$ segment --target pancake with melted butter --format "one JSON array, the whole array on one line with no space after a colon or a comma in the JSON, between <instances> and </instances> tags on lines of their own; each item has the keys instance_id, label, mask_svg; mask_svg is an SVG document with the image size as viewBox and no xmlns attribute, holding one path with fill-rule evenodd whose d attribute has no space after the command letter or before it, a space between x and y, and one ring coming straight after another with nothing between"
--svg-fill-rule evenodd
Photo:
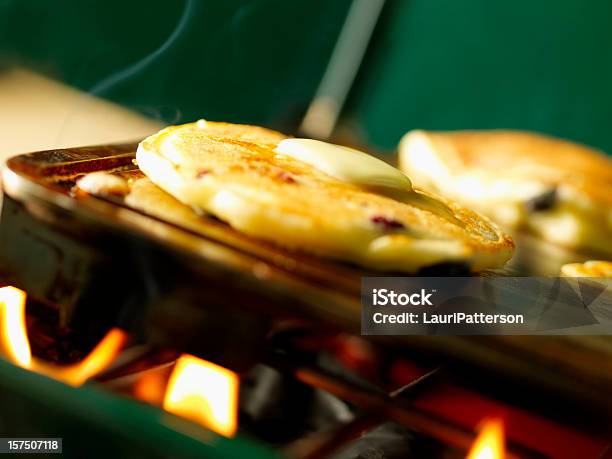
<instances>
[{"instance_id":1,"label":"pancake with melted butter","mask_svg":"<svg viewBox=\"0 0 612 459\"><path fill-rule=\"evenodd\" d=\"M511 256L514 250L512 240L485 218L454 203L440 201L433 196L414 190L414 199L403 202L334 178L308 163L275 151L276 146L287 136L263 128L202 121L185 125L169 127L146 139L139 146L137 152L138 165L151 181L178 200L196 211L213 215L245 234L272 242L283 247L359 264L373 269L415 272L424 267L449 262L462 262L474 270L502 266ZM431 202L440 203L440 212ZM420 197L427 205L419 205Z\"/></svg>"},{"instance_id":2,"label":"pancake with melted butter","mask_svg":"<svg viewBox=\"0 0 612 459\"><path fill-rule=\"evenodd\" d=\"M573 248L585 248L598 253L612 254L612 160L603 153L579 144L538 134L515 131L475 131L429 132L417 130L406 134L399 145L400 168L408 174L416 185L455 200L482 212L504 226L525 229L553 242Z\"/></svg>"}]
</instances>

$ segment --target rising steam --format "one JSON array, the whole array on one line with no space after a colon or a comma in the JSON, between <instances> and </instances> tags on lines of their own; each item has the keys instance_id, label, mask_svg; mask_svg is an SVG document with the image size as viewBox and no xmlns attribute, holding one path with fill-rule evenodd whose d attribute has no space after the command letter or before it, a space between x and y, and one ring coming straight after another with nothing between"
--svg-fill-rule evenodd
<instances>
[{"instance_id":1,"label":"rising steam","mask_svg":"<svg viewBox=\"0 0 612 459\"><path fill-rule=\"evenodd\" d=\"M196 0L187 0L182 14L175 28L163 44L151 53L129 66L105 78L96 84L89 92L94 95L98 95L106 91L120 82L132 77L148 67L152 63L172 47L182 34L185 28L189 25L190 19L194 17L194 12Z\"/></svg>"}]
</instances>

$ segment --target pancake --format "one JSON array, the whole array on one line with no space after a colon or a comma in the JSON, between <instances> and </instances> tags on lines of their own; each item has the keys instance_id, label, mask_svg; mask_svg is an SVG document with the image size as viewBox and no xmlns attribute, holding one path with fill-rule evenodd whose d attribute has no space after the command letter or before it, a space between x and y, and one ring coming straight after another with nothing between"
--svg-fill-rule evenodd
<instances>
[{"instance_id":1,"label":"pancake","mask_svg":"<svg viewBox=\"0 0 612 459\"><path fill-rule=\"evenodd\" d=\"M503 226L525 229L555 243L572 248L585 248L598 253L612 255L612 160L603 153L582 145L542 135L516 131L476 131L430 132L416 130L406 133L399 146L400 168L409 175L415 185L458 201L484 213Z\"/></svg>"},{"instance_id":2,"label":"pancake","mask_svg":"<svg viewBox=\"0 0 612 459\"><path fill-rule=\"evenodd\" d=\"M352 262L372 269L415 272L424 267L450 262L459 262L474 270L497 267L504 264L513 254L513 242L487 219L454 203L442 201L426 193L411 189L407 191L413 198L402 201L339 179L310 164L274 150L287 136L259 127L200 121L196 123L169 127L142 141L137 150L137 161L140 168L153 183L196 212L213 215L239 231L289 249L311 253L324 257Z\"/></svg>"},{"instance_id":3,"label":"pancake","mask_svg":"<svg viewBox=\"0 0 612 459\"><path fill-rule=\"evenodd\" d=\"M78 179L76 183L76 188L84 192L95 195L125 196L129 191L128 181L114 174L100 171L87 174Z\"/></svg>"},{"instance_id":4,"label":"pancake","mask_svg":"<svg viewBox=\"0 0 612 459\"><path fill-rule=\"evenodd\" d=\"M563 265L561 269L561 275L565 277L595 277L612 278L612 262L606 261L593 260L583 263L572 263Z\"/></svg>"}]
</instances>

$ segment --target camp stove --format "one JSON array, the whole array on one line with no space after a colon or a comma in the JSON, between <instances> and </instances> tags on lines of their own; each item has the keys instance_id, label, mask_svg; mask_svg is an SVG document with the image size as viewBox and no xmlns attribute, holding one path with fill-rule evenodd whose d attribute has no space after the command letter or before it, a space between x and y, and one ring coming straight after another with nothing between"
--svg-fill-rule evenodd
<instances>
[{"instance_id":1,"label":"camp stove","mask_svg":"<svg viewBox=\"0 0 612 459\"><path fill-rule=\"evenodd\" d=\"M135 144L37 152L10 159L3 173L4 199L0 226L0 304L3 315L2 351L9 362L0 362L1 436L63 437L64 453L70 457L113 456L124 457L269 457L311 458L414 457L467 458L587 458L608 457L612 404L608 396L612 373L608 370L612 348L603 337L361 337L360 332L360 278L374 274L354 266L294 253L242 235L218 220L204 216L197 230L129 207L121 196L92 195L75 191L75 181L84 174L103 170L131 180L142 177L134 163Z\"/></svg>"}]
</instances>

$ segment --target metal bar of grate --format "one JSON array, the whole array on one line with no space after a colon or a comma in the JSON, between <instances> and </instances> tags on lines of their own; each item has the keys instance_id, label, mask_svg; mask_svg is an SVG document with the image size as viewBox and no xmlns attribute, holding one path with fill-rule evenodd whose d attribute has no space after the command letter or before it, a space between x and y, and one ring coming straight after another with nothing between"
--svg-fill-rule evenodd
<instances>
[{"instance_id":1,"label":"metal bar of grate","mask_svg":"<svg viewBox=\"0 0 612 459\"><path fill-rule=\"evenodd\" d=\"M355 404L371 413L375 413L385 419L390 419L405 425L412 430L418 432L461 450L467 451L473 443L477 433L439 418L412 406L407 406L399 399L370 391L337 377L328 375L316 369L304 367L294 369L294 375L299 381L330 393L344 400ZM546 455L512 442L507 443L506 459L545 459Z\"/></svg>"},{"instance_id":2,"label":"metal bar of grate","mask_svg":"<svg viewBox=\"0 0 612 459\"><path fill-rule=\"evenodd\" d=\"M289 448L289 456L302 459L320 459L328 456L357 437L359 433L363 432L372 428L385 420L379 413L369 411L365 411L357 416L353 421L342 425L328 432L323 432L310 438L308 442L301 442L294 448ZM425 386L429 386L439 373L440 368L438 367L418 378L388 395L392 399L408 397Z\"/></svg>"}]
</instances>

